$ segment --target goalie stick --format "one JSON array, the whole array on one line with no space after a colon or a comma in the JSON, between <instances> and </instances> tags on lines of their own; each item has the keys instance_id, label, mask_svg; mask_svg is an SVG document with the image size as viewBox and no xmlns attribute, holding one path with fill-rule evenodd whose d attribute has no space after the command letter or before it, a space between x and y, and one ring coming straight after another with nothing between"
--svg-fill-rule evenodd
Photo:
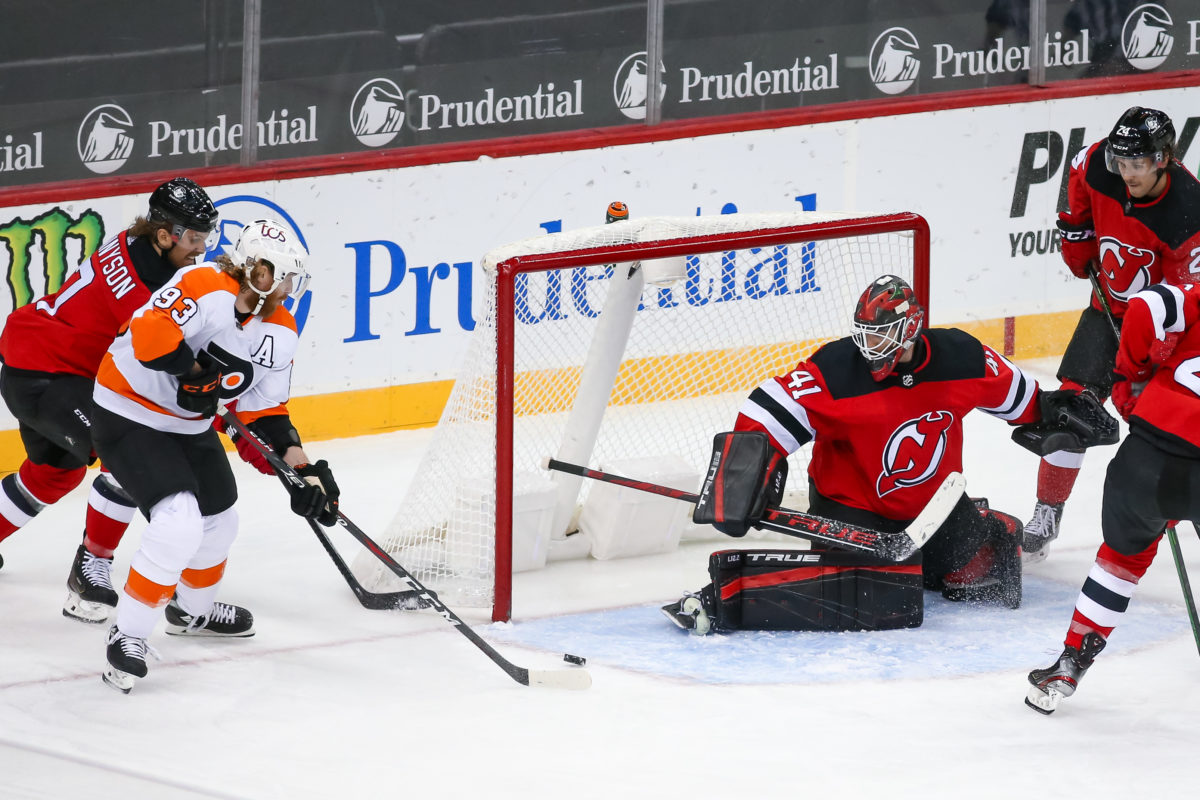
<instances>
[{"instance_id":1,"label":"goalie stick","mask_svg":"<svg viewBox=\"0 0 1200 800\"><path fill-rule=\"evenodd\" d=\"M426 607L432 608L512 678L522 685L580 690L591 686L590 674L586 669L574 668L551 670L535 670L518 666L507 660L438 598L437 594L423 585L355 524L339 511L337 523L394 573L409 590L401 594L409 594ZM219 413L228 426L247 438L264 457L286 484L302 487L308 484L270 448L253 435L243 422L227 410L222 409ZM334 563L341 562L340 556Z\"/></svg>"},{"instance_id":2,"label":"goalie stick","mask_svg":"<svg viewBox=\"0 0 1200 800\"><path fill-rule=\"evenodd\" d=\"M965 481L961 473L953 472L946 478L922 511L902 532L889 533L858 526L827 518L777 507L768 507L756 526L815 542L821 542L864 551L895 562L903 561L917 551L940 527L952 510L965 490ZM582 476L692 503L699 501L699 495L656 484L624 477L549 458L544 463L545 468Z\"/></svg>"}]
</instances>

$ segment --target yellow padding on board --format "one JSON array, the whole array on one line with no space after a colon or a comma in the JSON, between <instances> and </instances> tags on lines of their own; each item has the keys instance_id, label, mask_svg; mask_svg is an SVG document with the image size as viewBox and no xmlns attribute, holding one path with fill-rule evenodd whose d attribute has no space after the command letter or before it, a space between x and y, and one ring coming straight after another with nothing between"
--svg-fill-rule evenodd
<instances>
[{"instance_id":1,"label":"yellow padding on board","mask_svg":"<svg viewBox=\"0 0 1200 800\"><path fill-rule=\"evenodd\" d=\"M289 401L292 418L305 442L372 434L401 429L425 427L435 425L454 385L452 381L430 382L299 397ZM732 358L743 363L737 381L752 375L754 384L805 357L813 343L778 345L630 360L621 366L615 400L618 404L647 400L643 387L654 373L681 376L664 382L652 400L668 400L728 392L737 387L724 384L710 372L713 357ZM1012 358L1027 359L1058 355L1064 351L1082 310L1021 316L1013 319ZM535 405L545 410L547 403L557 410L566 410L579 378L578 369L529 372L516 376L516 414L522 415ZM1005 319L994 319L953 323L1003 353L1005 342ZM24 450L17 430L0 431L0 473L16 471L24 457Z\"/></svg>"}]
</instances>

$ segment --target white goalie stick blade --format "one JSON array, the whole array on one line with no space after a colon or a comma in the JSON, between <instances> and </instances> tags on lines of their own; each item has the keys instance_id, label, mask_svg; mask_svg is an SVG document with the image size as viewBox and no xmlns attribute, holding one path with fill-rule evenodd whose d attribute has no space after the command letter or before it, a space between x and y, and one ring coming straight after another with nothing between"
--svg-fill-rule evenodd
<instances>
[{"instance_id":1,"label":"white goalie stick blade","mask_svg":"<svg viewBox=\"0 0 1200 800\"><path fill-rule=\"evenodd\" d=\"M581 690L588 689L592 683L590 673L584 669L533 670L528 671L528 685L550 688L556 688L572 690Z\"/></svg>"},{"instance_id":2,"label":"white goalie stick blade","mask_svg":"<svg viewBox=\"0 0 1200 800\"><path fill-rule=\"evenodd\" d=\"M946 478L920 513L904 531L912 540L917 549L921 548L937 531L945 521L965 491L966 485L964 476L958 472L951 472Z\"/></svg>"}]
</instances>

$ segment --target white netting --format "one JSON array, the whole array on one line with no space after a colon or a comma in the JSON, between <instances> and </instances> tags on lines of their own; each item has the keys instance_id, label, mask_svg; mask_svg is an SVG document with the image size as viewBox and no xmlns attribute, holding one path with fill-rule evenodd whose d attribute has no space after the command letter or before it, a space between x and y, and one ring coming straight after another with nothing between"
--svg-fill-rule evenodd
<instances>
[{"instance_id":1,"label":"white netting","mask_svg":"<svg viewBox=\"0 0 1200 800\"><path fill-rule=\"evenodd\" d=\"M602 390L585 392L602 414L596 440L579 462L594 466L630 458L676 456L703 475L714 433L730 429L742 400L765 378L788 371L824 341L846 335L856 299L872 279L887 272L914 280L913 236L905 232L847 236L739 249L749 236L758 244L762 233L817 223L835 226L847 215L803 213L635 220L528 239L493 250L484 259L486 302L445 410L413 485L381 543L420 580L454 603L487 607L492 603L494 582L497 325L514 330L513 462L516 515L527 513L552 487L542 462L582 428L578 415L567 425L587 360L599 361L615 347L619 367L606 408ZM674 240L695 240L693 255L666 261L684 276L667 286L641 285L641 273L628 277L640 251ZM526 256L552 254L560 268L517 275L515 319L496 320L496 265ZM632 295L630 332L596 334L602 319L620 317L606 308L609 292ZM366 584L383 591L388 574L361 557L354 566ZM790 483L804 484L808 448L792 457ZM590 481L582 481L577 502L586 499Z\"/></svg>"}]
</instances>

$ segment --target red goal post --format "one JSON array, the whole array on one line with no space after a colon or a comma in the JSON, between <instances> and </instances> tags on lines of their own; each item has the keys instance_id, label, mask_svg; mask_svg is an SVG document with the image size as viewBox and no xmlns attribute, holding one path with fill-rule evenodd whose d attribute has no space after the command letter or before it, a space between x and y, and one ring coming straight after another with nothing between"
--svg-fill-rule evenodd
<instances>
[{"instance_id":1,"label":"red goal post","mask_svg":"<svg viewBox=\"0 0 1200 800\"><path fill-rule=\"evenodd\" d=\"M546 455L577 463L639 464L651 457L689 463L698 476L708 456L712 435L731 426L740 401L765 378L785 372L825 342L847 334L855 301L873 277L892 272L910 281L923 304L929 303L929 228L917 214L858 215L798 212L632 220L524 240L488 252L483 263L487 292L468 353L412 489L388 531L383 545L423 582L461 605L490 605L494 621L512 617L512 571L541 567L575 527L588 535L587 488L574 476L550 475L539 467ZM354 569L376 591L387 588L386 577L359 558ZM805 483L806 452L793 456L792 483Z\"/></svg>"}]
</instances>

